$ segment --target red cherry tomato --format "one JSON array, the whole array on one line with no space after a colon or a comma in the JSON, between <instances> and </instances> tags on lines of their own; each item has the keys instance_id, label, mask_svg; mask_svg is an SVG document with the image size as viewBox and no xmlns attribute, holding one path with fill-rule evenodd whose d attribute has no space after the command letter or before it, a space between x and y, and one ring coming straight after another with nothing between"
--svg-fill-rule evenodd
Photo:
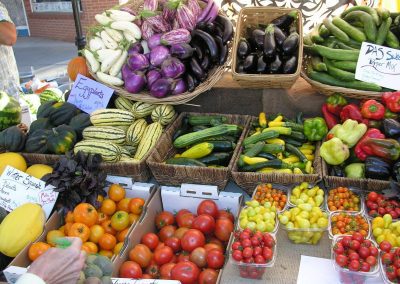
<instances>
[{"instance_id":1,"label":"red cherry tomato","mask_svg":"<svg viewBox=\"0 0 400 284\"><path fill-rule=\"evenodd\" d=\"M377 248L373 246L372 245L369 249L370 251L370 255L376 257L377 257L377 256L379 252Z\"/></svg>"},{"instance_id":2,"label":"red cherry tomato","mask_svg":"<svg viewBox=\"0 0 400 284\"><path fill-rule=\"evenodd\" d=\"M394 259L394 255L392 253L388 252L387 252L382 255L382 262L387 265L391 265L393 263Z\"/></svg>"},{"instance_id":3,"label":"red cherry tomato","mask_svg":"<svg viewBox=\"0 0 400 284\"><path fill-rule=\"evenodd\" d=\"M345 255L339 254L338 256L337 254L335 259L337 264L341 267L345 267L348 263L348 259Z\"/></svg>"},{"instance_id":4,"label":"red cherry tomato","mask_svg":"<svg viewBox=\"0 0 400 284\"><path fill-rule=\"evenodd\" d=\"M359 261L354 259L355 260L351 260L349 264L349 270L352 271L359 271L360 267L360 263Z\"/></svg>"},{"instance_id":5,"label":"red cherry tomato","mask_svg":"<svg viewBox=\"0 0 400 284\"><path fill-rule=\"evenodd\" d=\"M367 272L369 272L371 267L369 263L365 262L362 262L360 269L360 271Z\"/></svg>"},{"instance_id":6,"label":"red cherry tomato","mask_svg":"<svg viewBox=\"0 0 400 284\"><path fill-rule=\"evenodd\" d=\"M243 258L242 251L238 250L234 250L232 254L233 259L236 261L241 261Z\"/></svg>"},{"instance_id":7,"label":"red cherry tomato","mask_svg":"<svg viewBox=\"0 0 400 284\"><path fill-rule=\"evenodd\" d=\"M369 248L365 247L360 247L358 251L359 256L363 259L365 259L370 255L370 251Z\"/></svg>"},{"instance_id":8,"label":"red cherry tomato","mask_svg":"<svg viewBox=\"0 0 400 284\"><path fill-rule=\"evenodd\" d=\"M376 201L378 197L378 194L375 192L370 192L367 197L367 200L374 201Z\"/></svg>"},{"instance_id":9,"label":"red cherry tomato","mask_svg":"<svg viewBox=\"0 0 400 284\"><path fill-rule=\"evenodd\" d=\"M268 247L264 247L263 250L262 254L264 258L267 261L265 262L269 262L272 258L273 256L273 252L272 249Z\"/></svg>"},{"instance_id":10,"label":"red cherry tomato","mask_svg":"<svg viewBox=\"0 0 400 284\"><path fill-rule=\"evenodd\" d=\"M348 257L350 261L355 260L357 260L357 262L360 258L358 254L359 253L353 252L351 252L348 256Z\"/></svg>"},{"instance_id":11,"label":"red cherry tomato","mask_svg":"<svg viewBox=\"0 0 400 284\"><path fill-rule=\"evenodd\" d=\"M370 266L372 267L376 265L377 261L376 257L371 255L366 258L366 262L369 263Z\"/></svg>"},{"instance_id":12,"label":"red cherry tomato","mask_svg":"<svg viewBox=\"0 0 400 284\"><path fill-rule=\"evenodd\" d=\"M249 258L253 256L253 249L250 247L245 247L242 252L244 258Z\"/></svg>"},{"instance_id":13,"label":"red cherry tomato","mask_svg":"<svg viewBox=\"0 0 400 284\"><path fill-rule=\"evenodd\" d=\"M391 248L392 248L391 243L385 240L381 242L379 246L380 249L385 252L390 252Z\"/></svg>"}]
</instances>

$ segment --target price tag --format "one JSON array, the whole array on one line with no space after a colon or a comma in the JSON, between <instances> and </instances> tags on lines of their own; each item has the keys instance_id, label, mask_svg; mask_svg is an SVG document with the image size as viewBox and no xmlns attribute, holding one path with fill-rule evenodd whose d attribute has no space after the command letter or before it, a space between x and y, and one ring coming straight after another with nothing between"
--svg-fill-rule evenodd
<instances>
[{"instance_id":1,"label":"price tag","mask_svg":"<svg viewBox=\"0 0 400 284\"><path fill-rule=\"evenodd\" d=\"M46 214L46 218L49 217L58 196L58 192L54 192L52 186L46 186L44 181L40 180L10 166L7 166L0 178L0 206L10 212L19 206L28 202L37 203L41 205Z\"/></svg>"},{"instance_id":2,"label":"price tag","mask_svg":"<svg viewBox=\"0 0 400 284\"><path fill-rule=\"evenodd\" d=\"M400 50L390 48L366 42L363 42L361 47L356 69L355 78L362 81L367 82L374 83L384 87L396 90L400 90L400 82L399 78L400 72Z\"/></svg>"},{"instance_id":3,"label":"price tag","mask_svg":"<svg viewBox=\"0 0 400 284\"><path fill-rule=\"evenodd\" d=\"M113 89L106 86L100 83L86 77L80 74L79 73L74 83L70 94L68 98L68 102L76 106L83 111L89 114L98 109L102 109L106 108L109 101L114 91Z\"/></svg>"}]
</instances>

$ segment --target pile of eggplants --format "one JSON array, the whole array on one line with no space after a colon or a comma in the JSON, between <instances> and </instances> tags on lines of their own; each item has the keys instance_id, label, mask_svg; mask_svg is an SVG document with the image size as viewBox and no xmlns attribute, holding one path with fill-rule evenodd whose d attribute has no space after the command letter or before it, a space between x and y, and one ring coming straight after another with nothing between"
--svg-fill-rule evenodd
<instances>
[{"instance_id":1,"label":"pile of eggplants","mask_svg":"<svg viewBox=\"0 0 400 284\"><path fill-rule=\"evenodd\" d=\"M268 24L262 24L255 26L246 28L246 38L241 38L238 43L237 50L237 61L236 72L248 74L291 74L295 73L298 65L299 45L299 41L300 37L297 30L298 22L298 12L294 10L275 19Z\"/></svg>"}]
</instances>

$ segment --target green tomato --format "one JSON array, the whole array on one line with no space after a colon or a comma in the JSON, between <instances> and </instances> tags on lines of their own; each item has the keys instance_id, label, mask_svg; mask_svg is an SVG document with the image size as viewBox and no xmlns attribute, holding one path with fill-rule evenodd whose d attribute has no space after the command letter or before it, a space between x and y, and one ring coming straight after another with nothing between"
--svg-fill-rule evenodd
<instances>
[{"instance_id":1,"label":"green tomato","mask_svg":"<svg viewBox=\"0 0 400 284\"><path fill-rule=\"evenodd\" d=\"M267 230L267 224L264 222L258 222L256 226L256 230L262 232L268 231Z\"/></svg>"},{"instance_id":2,"label":"green tomato","mask_svg":"<svg viewBox=\"0 0 400 284\"><path fill-rule=\"evenodd\" d=\"M254 210L257 214L261 212L261 208L259 207L255 207Z\"/></svg>"},{"instance_id":3,"label":"green tomato","mask_svg":"<svg viewBox=\"0 0 400 284\"><path fill-rule=\"evenodd\" d=\"M294 223L293 222L289 222L286 224L286 228L289 229L293 229L294 227Z\"/></svg>"},{"instance_id":4,"label":"green tomato","mask_svg":"<svg viewBox=\"0 0 400 284\"><path fill-rule=\"evenodd\" d=\"M265 202L264 205L265 208L270 208L272 206L271 202L267 201L269 202Z\"/></svg>"},{"instance_id":5,"label":"green tomato","mask_svg":"<svg viewBox=\"0 0 400 284\"><path fill-rule=\"evenodd\" d=\"M241 228L246 228L248 224L248 222L249 222L247 218L245 219L240 220L239 224Z\"/></svg>"},{"instance_id":6,"label":"green tomato","mask_svg":"<svg viewBox=\"0 0 400 284\"><path fill-rule=\"evenodd\" d=\"M265 223L266 225L266 230L264 231L268 232L272 232L274 230L275 224L274 225L271 221L271 223Z\"/></svg>"},{"instance_id":7,"label":"green tomato","mask_svg":"<svg viewBox=\"0 0 400 284\"><path fill-rule=\"evenodd\" d=\"M284 225L288 224L289 220L289 219L288 217L284 215L280 215L279 218L280 222Z\"/></svg>"},{"instance_id":8,"label":"green tomato","mask_svg":"<svg viewBox=\"0 0 400 284\"><path fill-rule=\"evenodd\" d=\"M252 217L256 215L256 210L255 212L254 208L250 207L251 208L248 208L247 216L250 217Z\"/></svg>"},{"instance_id":9,"label":"green tomato","mask_svg":"<svg viewBox=\"0 0 400 284\"><path fill-rule=\"evenodd\" d=\"M255 230L256 226L256 222L250 221L252 222L248 222L246 227L253 231Z\"/></svg>"}]
</instances>

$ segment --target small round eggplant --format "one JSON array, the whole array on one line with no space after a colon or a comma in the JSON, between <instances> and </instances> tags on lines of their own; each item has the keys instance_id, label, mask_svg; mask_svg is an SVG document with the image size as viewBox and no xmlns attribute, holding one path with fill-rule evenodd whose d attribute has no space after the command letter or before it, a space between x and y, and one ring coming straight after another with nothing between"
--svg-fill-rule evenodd
<instances>
[{"instance_id":1,"label":"small round eggplant","mask_svg":"<svg viewBox=\"0 0 400 284\"><path fill-rule=\"evenodd\" d=\"M259 29L254 29L252 32L252 37L254 40L258 48L262 48L264 44L264 42L265 32L263 30Z\"/></svg>"},{"instance_id":2,"label":"small round eggplant","mask_svg":"<svg viewBox=\"0 0 400 284\"><path fill-rule=\"evenodd\" d=\"M287 37L283 31L277 26L274 26L274 35L276 42L279 45L277 46L281 46L286 39Z\"/></svg>"},{"instance_id":3,"label":"small round eggplant","mask_svg":"<svg viewBox=\"0 0 400 284\"><path fill-rule=\"evenodd\" d=\"M252 53L253 54L248 55L245 59L243 65L243 70L247 73L253 73L256 71L257 63L258 60L257 55Z\"/></svg>"},{"instance_id":4,"label":"small round eggplant","mask_svg":"<svg viewBox=\"0 0 400 284\"><path fill-rule=\"evenodd\" d=\"M296 32L292 32L283 43L282 45L282 49L285 54L293 54L297 49L299 42L299 34Z\"/></svg>"},{"instance_id":5,"label":"small round eggplant","mask_svg":"<svg viewBox=\"0 0 400 284\"><path fill-rule=\"evenodd\" d=\"M245 73L244 69L243 68L243 63L245 62L241 61L240 61L237 66L236 71L238 73Z\"/></svg>"},{"instance_id":6,"label":"small round eggplant","mask_svg":"<svg viewBox=\"0 0 400 284\"><path fill-rule=\"evenodd\" d=\"M292 56L291 58L284 63L283 68L283 74L291 74L295 72L297 68L297 58L296 56Z\"/></svg>"},{"instance_id":7,"label":"small round eggplant","mask_svg":"<svg viewBox=\"0 0 400 284\"><path fill-rule=\"evenodd\" d=\"M259 57L258 58L256 71L258 72L256 73L260 73L262 74L266 73L267 69L267 63L264 61L263 56L261 56Z\"/></svg>"},{"instance_id":8,"label":"small round eggplant","mask_svg":"<svg viewBox=\"0 0 400 284\"><path fill-rule=\"evenodd\" d=\"M243 59L248 55L249 55L251 51L251 47L249 43L245 38L241 38L239 41L237 50L237 54L239 58Z\"/></svg>"},{"instance_id":9,"label":"small round eggplant","mask_svg":"<svg viewBox=\"0 0 400 284\"><path fill-rule=\"evenodd\" d=\"M274 26L272 25L268 25L268 28L267 26L266 31L264 41L264 49L263 49L265 57L273 58L276 54L276 44L274 34Z\"/></svg>"},{"instance_id":10,"label":"small round eggplant","mask_svg":"<svg viewBox=\"0 0 400 284\"><path fill-rule=\"evenodd\" d=\"M248 36L247 40L250 46L251 52L253 52L257 51L258 47L257 49L257 45L254 39L255 38L249 37Z\"/></svg>"},{"instance_id":11,"label":"small round eggplant","mask_svg":"<svg viewBox=\"0 0 400 284\"><path fill-rule=\"evenodd\" d=\"M278 55L275 55L275 60L270 64L269 69L269 73L272 74L276 74L280 73L282 65L282 61L280 59Z\"/></svg>"}]
</instances>

